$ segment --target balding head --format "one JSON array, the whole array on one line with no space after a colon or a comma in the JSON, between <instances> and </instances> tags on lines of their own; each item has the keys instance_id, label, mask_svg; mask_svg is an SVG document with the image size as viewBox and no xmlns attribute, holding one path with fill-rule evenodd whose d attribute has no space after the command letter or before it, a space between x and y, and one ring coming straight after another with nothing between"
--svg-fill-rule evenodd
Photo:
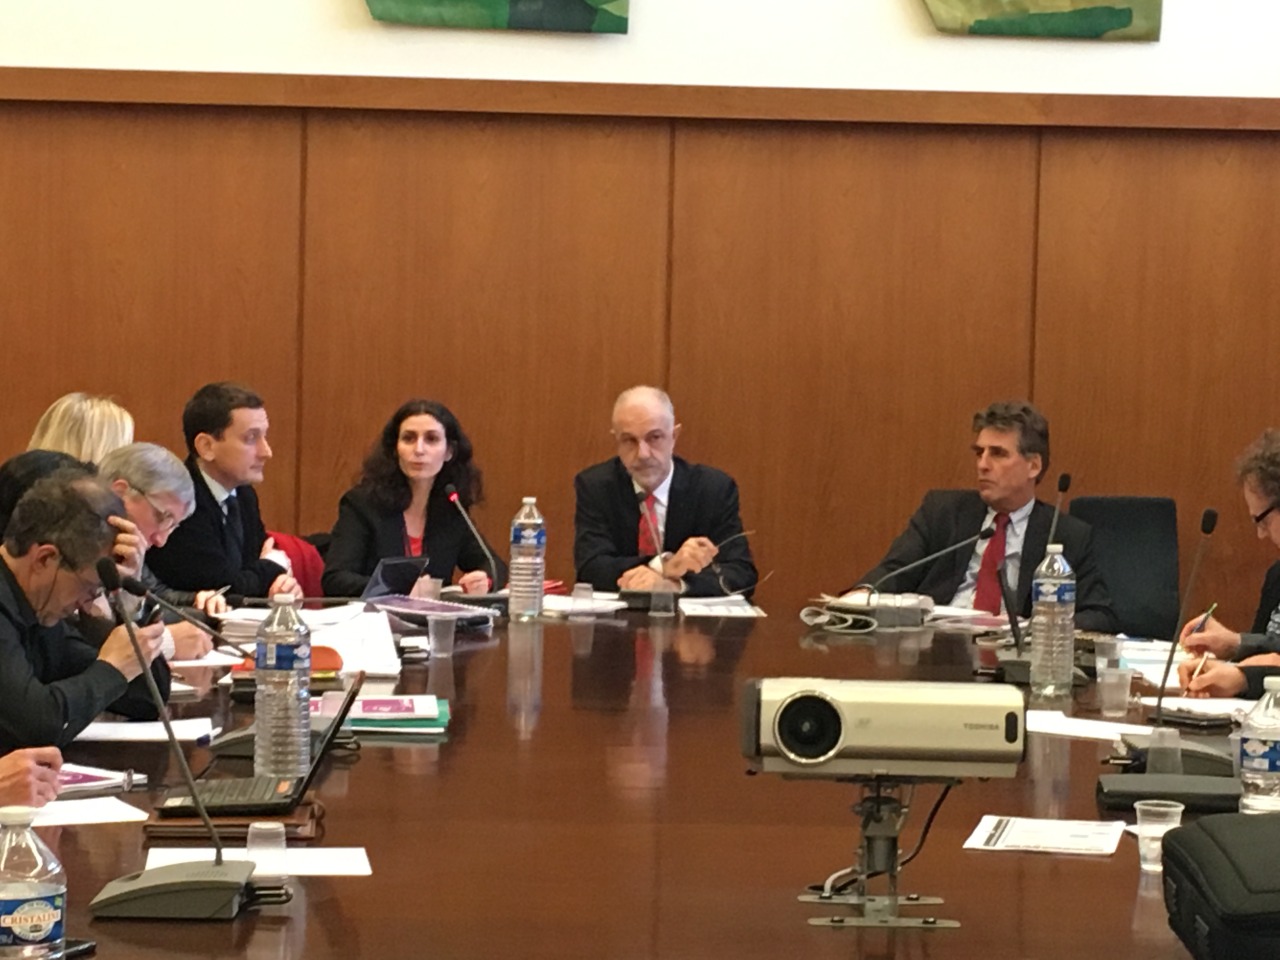
<instances>
[{"instance_id":1,"label":"balding head","mask_svg":"<svg viewBox=\"0 0 1280 960\"><path fill-rule=\"evenodd\" d=\"M612 427L620 459L634 481L643 489L651 492L670 474L675 443L680 427L675 421L673 404L665 392L653 386L636 386L622 392L614 404Z\"/></svg>"}]
</instances>

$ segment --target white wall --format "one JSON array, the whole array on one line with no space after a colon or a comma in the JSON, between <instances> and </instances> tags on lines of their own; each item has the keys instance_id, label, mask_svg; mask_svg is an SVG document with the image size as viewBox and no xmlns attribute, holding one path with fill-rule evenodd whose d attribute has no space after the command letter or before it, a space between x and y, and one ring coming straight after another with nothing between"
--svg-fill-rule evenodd
<instances>
[{"instance_id":1,"label":"white wall","mask_svg":"<svg viewBox=\"0 0 1280 960\"><path fill-rule=\"evenodd\" d=\"M959 91L1146 94L1280 98L1280 3L1275 0L1165 0L1163 39L1157 43L1114 43L951 37L935 33L922 0L632 0L631 33L622 37L441 30L389 26L373 22L360 0L0 0L0 65L713 85Z\"/></svg>"}]
</instances>

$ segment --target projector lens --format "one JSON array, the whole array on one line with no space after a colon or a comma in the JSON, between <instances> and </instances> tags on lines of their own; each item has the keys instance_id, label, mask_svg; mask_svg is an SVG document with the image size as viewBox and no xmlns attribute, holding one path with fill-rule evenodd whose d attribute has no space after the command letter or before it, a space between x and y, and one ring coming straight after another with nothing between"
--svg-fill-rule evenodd
<instances>
[{"instance_id":1,"label":"projector lens","mask_svg":"<svg viewBox=\"0 0 1280 960\"><path fill-rule=\"evenodd\" d=\"M777 713L775 727L776 741L782 754L797 763L816 763L828 759L839 746L842 732L841 716L833 704L826 698L816 694L797 694L786 702Z\"/></svg>"}]
</instances>

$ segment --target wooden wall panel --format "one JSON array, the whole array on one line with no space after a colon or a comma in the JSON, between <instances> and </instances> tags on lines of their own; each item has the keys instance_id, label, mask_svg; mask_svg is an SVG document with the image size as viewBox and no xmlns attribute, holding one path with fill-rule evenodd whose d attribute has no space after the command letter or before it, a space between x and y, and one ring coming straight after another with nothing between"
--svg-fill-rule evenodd
<instances>
[{"instance_id":1,"label":"wooden wall panel","mask_svg":"<svg viewBox=\"0 0 1280 960\"><path fill-rule=\"evenodd\" d=\"M284 527L294 525L301 118L296 111L4 104L0 106L0 305L8 385L5 416L0 423L0 449L5 456L24 449L36 419L51 401L72 389L112 395L135 415L138 439L160 441L182 455L181 406L196 387L213 379L239 378L257 387L268 399L276 455L262 490L265 517Z\"/></svg>"},{"instance_id":2,"label":"wooden wall panel","mask_svg":"<svg viewBox=\"0 0 1280 960\"><path fill-rule=\"evenodd\" d=\"M876 562L929 487L972 485L970 415L991 400L1029 392L1037 143L1036 132L989 130L976 134L955 129L679 123L676 136L671 389L683 427L683 454L722 467L737 477L761 572L777 571L760 596L784 617L815 591L842 589Z\"/></svg>"},{"instance_id":3,"label":"wooden wall panel","mask_svg":"<svg viewBox=\"0 0 1280 960\"><path fill-rule=\"evenodd\" d=\"M455 412L472 439L486 479L487 503L476 512L481 527L501 551L507 525L522 495L537 495L549 523L549 574L572 578L572 478L576 470L613 454L608 429L613 395L633 382L658 380L664 368L669 205L670 125L664 122L316 113L309 120L306 216L305 338L303 347L302 528L329 528L339 499L388 416L406 398L423 395L443 401Z\"/></svg>"},{"instance_id":4,"label":"wooden wall panel","mask_svg":"<svg viewBox=\"0 0 1280 960\"><path fill-rule=\"evenodd\" d=\"M1076 475L1072 493L1167 495L1178 499L1185 579L1202 509L1213 505L1222 515L1192 604L1220 601L1219 615L1236 628L1250 625L1264 569L1277 558L1273 546L1257 541L1233 477L1233 459L1263 428L1280 423L1280 384L1274 369L1280 345L1276 311L1280 296L1280 141L1274 135L1084 132L1045 132L1038 273L1035 393L1058 414L1053 430L1056 464Z\"/></svg>"}]
</instances>

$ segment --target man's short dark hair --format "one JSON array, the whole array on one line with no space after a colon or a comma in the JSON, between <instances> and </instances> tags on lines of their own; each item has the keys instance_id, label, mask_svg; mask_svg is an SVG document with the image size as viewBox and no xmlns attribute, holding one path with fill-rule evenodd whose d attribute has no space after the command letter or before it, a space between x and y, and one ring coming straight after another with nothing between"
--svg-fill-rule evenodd
<instances>
[{"instance_id":1,"label":"man's short dark hair","mask_svg":"<svg viewBox=\"0 0 1280 960\"><path fill-rule=\"evenodd\" d=\"M37 481L61 470L80 476L96 476L97 470L93 464L81 461L68 454L56 451L37 449L17 454L0 465L0 535L5 530L19 501Z\"/></svg>"},{"instance_id":2,"label":"man's short dark hair","mask_svg":"<svg viewBox=\"0 0 1280 960\"><path fill-rule=\"evenodd\" d=\"M993 403L984 410L975 414L973 418L973 432L977 435L981 430L989 428L1001 431L1016 431L1018 435L1018 451L1024 458L1038 453L1041 460L1041 470L1036 479L1037 484L1047 474L1050 461L1049 426L1046 418L1028 401L1003 401Z\"/></svg>"},{"instance_id":3,"label":"man's short dark hair","mask_svg":"<svg viewBox=\"0 0 1280 960\"><path fill-rule=\"evenodd\" d=\"M224 431L231 423L234 410L242 408L261 409L264 405L262 398L250 389L234 382L223 381L205 385L199 389L187 403L183 412L183 430L188 452L195 455L195 438L202 433L208 433L216 439L221 439Z\"/></svg>"},{"instance_id":4,"label":"man's short dark hair","mask_svg":"<svg viewBox=\"0 0 1280 960\"><path fill-rule=\"evenodd\" d=\"M113 546L117 530L108 521L110 517L126 517L123 501L101 480L74 469L63 469L35 482L16 506L5 533L4 546L12 557L22 557L38 544L51 544L57 547L65 565L74 570L89 568Z\"/></svg>"},{"instance_id":5,"label":"man's short dark hair","mask_svg":"<svg viewBox=\"0 0 1280 960\"><path fill-rule=\"evenodd\" d=\"M1280 503L1280 430L1268 429L1243 453L1237 464L1237 478L1242 484L1251 482L1270 503Z\"/></svg>"}]
</instances>

